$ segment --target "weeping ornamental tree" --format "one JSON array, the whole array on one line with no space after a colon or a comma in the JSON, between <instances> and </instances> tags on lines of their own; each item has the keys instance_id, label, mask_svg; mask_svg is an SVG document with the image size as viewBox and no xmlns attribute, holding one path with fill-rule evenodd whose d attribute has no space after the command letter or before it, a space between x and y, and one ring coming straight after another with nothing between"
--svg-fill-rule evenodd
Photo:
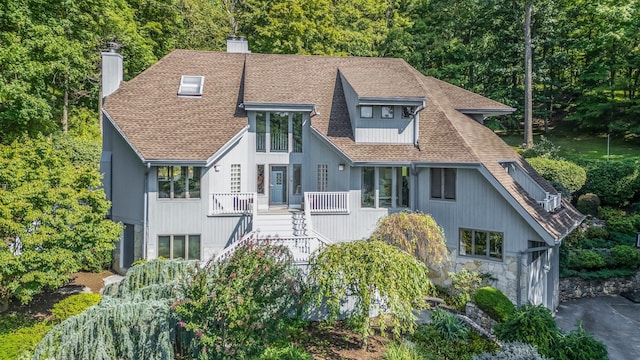
<instances>
[{"instance_id":1,"label":"weeping ornamental tree","mask_svg":"<svg viewBox=\"0 0 640 360\"><path fill-rule=\"evenodd\" d=\"M328 312L328 320L337 320L341 315L341 306L351 298L355 301L354 307L346 314L355 326L357 332L362 336L363 344L367 344L367 338L373 333L372 326L379 326L383 333L388 325L397 337L404 332L413 332L416 327L413 309L423 309L427 307L425 298L431 294L433 287L427 275L428 271L425 264L403 250L380 241L360 241L355 241L329 245L313 255L310 261L311 269L307 281L306 302L310 310L327 308ZM388 317L369 318L376 302L381 302L389 312Z\"/></svg>"},{"instance_id":2,"label":"weeping ornamental tree","mask_svg":"<svg viewBox=\"0 0 640 360\"><path fill-rule=\"evenodd\" d=\"M378 240L397 247L413 255L428 266L434 266L440 264L447 259L447 252L445 236L443 230L430 215L417 212L401 212L386 216L380 219L374 232L371 237L371 240Z\"/></svg>"},{"instance_id":3,"label":"weeping ornamental tree","mask_svg":"<svg viewBox=\"0 0 640 360\"><path fill-rule=\"evenodd\" d=\"M175 359L176 350L187 352L180 347L187 346L191 340L186 332L182 331L171 306L180 296L181 283L189 280L195 266L195 262L154 260L147 263L132 267L119 285L104 290L106 294L100 303L79 315L70 317L52 329L43 339L36 349L33 359L49 359L54 358L58 360L87 359Z\"/></svg>"}]
</instances>

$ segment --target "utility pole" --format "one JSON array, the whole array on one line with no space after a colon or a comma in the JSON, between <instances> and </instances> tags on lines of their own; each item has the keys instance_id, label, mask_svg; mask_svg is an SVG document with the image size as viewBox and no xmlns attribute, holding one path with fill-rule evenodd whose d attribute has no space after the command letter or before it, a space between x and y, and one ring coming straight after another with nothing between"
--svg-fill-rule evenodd
<instances>
[{"instance_id":1,"label":"utility pole","mask_svg":"<svg viewBox=\"0 0 640 360\"><path fill-rule=\"evenodd\" d=\"M524 147L529 148L533 146L532 105L532 55L531 32L531 16L534 0L527 0L525 6L524 38L525 42L525 66L524 91L525 95L524 104Z\"/></svg>"}]
</instances>

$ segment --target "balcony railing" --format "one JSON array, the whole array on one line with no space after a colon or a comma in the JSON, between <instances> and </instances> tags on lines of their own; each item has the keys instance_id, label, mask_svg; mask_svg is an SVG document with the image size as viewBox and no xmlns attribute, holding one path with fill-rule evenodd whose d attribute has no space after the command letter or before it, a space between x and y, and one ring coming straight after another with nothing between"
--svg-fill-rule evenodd
<instances>
[{"instance_id":1,"label":"balcony railing","mask_svg":"<svg viewBox=\"0 0 640 360\"><path fill-rule=\"evenodd\" d=\"M309 211L311 213L349 213L349 192L305 192L305 211Z\"/></svg>"},{"instance_id":2,"label":"balcony railing","mask_svg":"<svg viewBox=\"0 0 640 360\"><path fill-rule=\"evenodd\" d=\"M540 201L538 201L538 204L542 206L547 212L551 212L555 210L561 206L561 196L560 194L554 195L547 193L545 199Z\"/></svg>"},{"instance_id":3,"label":"balcony railing","mask_svg":"<svg viewBox=\"0 0 640 360\"><path fill-rule=\"evenodd\" d=\"M256 152L265 152L266 150L266 134L264 133L256 133Z\"/></svg>"},{"instance_id":4,"label":"balcony railing","mask_svg":"<svg viewBox=\"0 0 640 360\"><path fill-rule=\"evenodd\" d=\"M288 133L281 134L277 134L271 133L271 144L270 151L273 152L287 152L288 150Z\"/></svg>"},{"instance_id":5,"label":"balcony railing","mask_svg":"<svg viewBox=\"0 0 640 360\"><path fill-rule=\"evenodd\" d=\"M326 245L330 245L329 241L321 237L310 236L300 237L292 237L280 238L276 237L266 238L261 238L257 237L257 232L251 232L240 240L232 244L226 248L219 254L215 258L216 261L225 259L231 257L234 252L240 247L250 243L267 243L271 245L278 245L283 246L289 249L292 255L294 262L300 264L305 264L309 262L309 259L312 253Z\"/></svg>"},{"instance_id":6,"label":"balcony railing","mask_svg":"<svg viewBox=\"0 0 640 360\"><path fill-rule=\"evenodd\" d=\"M257 204L256 193L253 192L249 193L214 193L210 195L209 215L242 214L248 214L255 215L257 211Z\"/></svg>"}]
</instances>

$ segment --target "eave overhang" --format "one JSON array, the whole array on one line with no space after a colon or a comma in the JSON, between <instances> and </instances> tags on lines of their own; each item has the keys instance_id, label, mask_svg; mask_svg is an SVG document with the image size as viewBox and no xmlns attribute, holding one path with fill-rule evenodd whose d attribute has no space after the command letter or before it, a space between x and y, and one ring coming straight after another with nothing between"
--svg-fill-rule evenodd
<instances>
[{"instance_id":1,"label":"eave overhang","mask_svg":"<svg viewBox=\"0 0 640 360\"><path fill-rule=\"evenodd\" d=\"M362 96L358 96L358 105L370 106L381 105L417 106L424 106L426 102L426 98L422 97L378 97Z\"/></svg>"},{"instance_id":2,"label":"eave overhang","mask_svg":"<svg viewBox=\"0 0 640 360\"><path fill-rule=\"evenodd\" d=\"M456 108L456 110L466 115L482 115L485 117L493 116L508 115L512 114L516 110L515 108L493 109L471 108Z\"/></svg>"},{"instance_id":3,"label":"eave overhang","mask_svg":"<svg viewBox=\"0 0 640 360\"><path fill-rule=\"evenodd\" d=\"M246 101L239 105L247 111L268 111L291 112L313 112L316 108L316 104L307 103L309 104L303 103L298 104L290 103L278 103L256 102L246 102Z\"/></svg>"}]
</instances>

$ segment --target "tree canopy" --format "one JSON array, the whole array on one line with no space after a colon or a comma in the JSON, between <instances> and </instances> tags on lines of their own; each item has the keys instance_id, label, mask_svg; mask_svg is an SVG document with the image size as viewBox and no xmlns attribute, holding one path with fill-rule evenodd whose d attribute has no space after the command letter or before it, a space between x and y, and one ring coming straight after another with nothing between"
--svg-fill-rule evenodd
<instances>
[{"instance_id":1,"label":"tree canopy","mask_svg":"<svg viewBox=\"0 0 640 360\"><path fill-rule=\"evenodd\" d=\"M524 104L524 63L523 59L525 0L515 2L466 0L359 0L353 1L313 0L107 0L99 3L77 0L49 4L33 0L8 0L0 5L0 141L6 144L22 134L46 134L85 127L88 119L97 119L100 60L99 52L109 40L120 42L125 60L125 79L130 79L174 49L224 50L226 37L232 34L247 36L252 52L269 53L402 57L422 72L482 94L519 109L504 124L518 130ZM532 5L531 30L533 53L533 116L548 121L562 116L584 130L636 137L640 136L640 49L640 1L587 0L569 1L538 0Z\"/></svg>"},{"instance_id":2,"label":"tree canopy","mask_svg":"<svg viewBox=\"0 0 640 360\"><path fill-rule=\"evenodd\" d=\"M71 147L56 148L52 140L41 138L21 138L8 145L0 145L0 265L0 302L6 303L12 296L25 303L45 288L54 289L68 282L70 274L82 269L99 270L110 263L112 250L121 233L121 226L105 219L109 204L102 189L97 189L100 183L100 174L95 166L82 164L84 160L80 156L77 165L70 160Z\"/></svg>"}]
</instances>

